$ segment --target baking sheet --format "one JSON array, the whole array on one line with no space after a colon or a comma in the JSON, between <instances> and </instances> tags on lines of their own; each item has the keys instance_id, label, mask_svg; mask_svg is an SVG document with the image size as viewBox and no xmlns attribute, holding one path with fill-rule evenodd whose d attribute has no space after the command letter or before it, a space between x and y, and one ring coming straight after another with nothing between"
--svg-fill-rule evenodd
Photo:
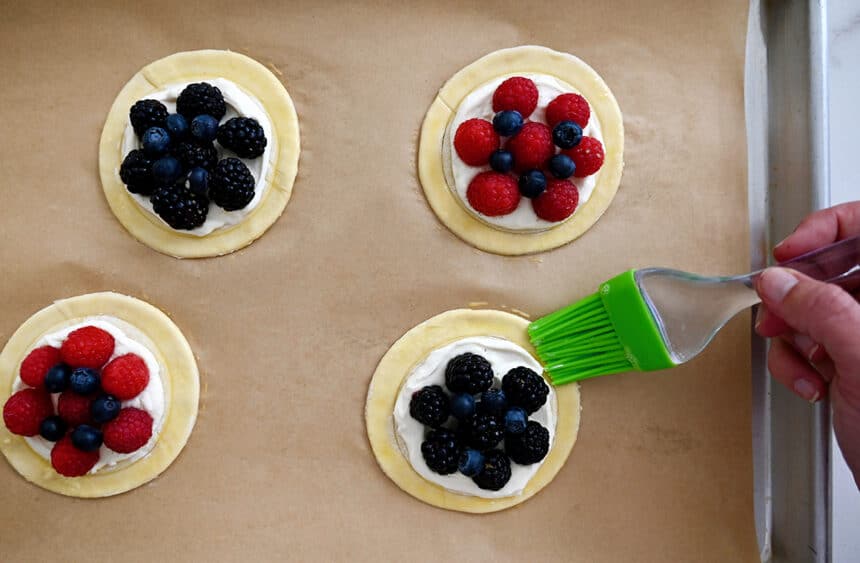
<instances>
[{"instance_id":1,"label":"baking sheet","mask_svg":"<svg viewBox=\"0 0 860 563\"><path fill-rule=\"evenodd\" d=\"M0 338L5 340L25 318L55 298L108 289L143 298L165 309L185 332L199 357L203 386L200 419L185 451L164 475L149 485L116 498L90 502L59 497L26 484L5 464L0 464L0 554L10 561L46 558L224 560L254 559L398 560L461 559L604 561L752 561L758 559L753 522L748 317L733 320L698 360L663 375L619 375L584 383L581 436L566 467L545 491L516 509L483 517L454 514L423 505L398 490L378 469L365 438L362 413L367 383L380 356L405 330L440 312L479 300L540 315L594 290L599 282L626 268L660 265L708 273L740 273L749 267L743 97L746 2L617 2L558 3L431 3L146 3L129 9L111 4L48 7L35 3L0 3L0 100L0 149L2 261ZM491 50L519 44L539 44L576 54L594 66L612 88L625 116L627 165L619 194L604 218L579 241L539 257L503 258L474 250L443 229L425 203L414 172L418 127L439 86L458 69ZM136 243L110 214L97 180L96 149L103 118L124 81L145 64L174 51L226 47L251 55L278 71L298 107L304 148L293 200L271 231L246 250L217 259L179 262Z\"/></svg>"}]
</instances>

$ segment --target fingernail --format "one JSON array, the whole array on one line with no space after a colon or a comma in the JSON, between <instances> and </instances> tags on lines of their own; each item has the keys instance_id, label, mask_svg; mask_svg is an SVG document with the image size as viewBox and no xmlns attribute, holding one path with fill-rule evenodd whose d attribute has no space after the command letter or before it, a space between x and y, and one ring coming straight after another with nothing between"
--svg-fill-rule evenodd
<instances>
[{"instance_id":1,"label":"fingernail","mask_svg":"<svg viewBox=\"0 0 860 563\"><path fill-rule=\"evenodd\" d=\"M805 356L808 361L812 361L813 357L816 353L820 346L814 342L811 338L804 334L796 334L794 338L795 347Z\"/></svg>"},{"instance_id":2,"label":"fingernail","mask_svg":"<svg viewBox=\"0 0 860 563\"><path fill-rule=\"evenodd\" d=\"M778 248L784 244L786 239L783 239L777 243L774 247L774 249Z\"/></svg>"},{"instance_id":3,"label":"fingernail","mask_svg":"<svg viewBox=\"0 0 860 563\"><path fill-rule=\"evenodd\" d=\"M759 287L765 299L772 302L782 302L791 289L798 283L798 280L784 268L768 268L762 273L759 284Z\"/></svg>"},{"instance_id":4,"label":"fingernail","mask_svg":"<svg viewBox=\"0 0 860 563\"><path fill-rule=\"evenodd\" d=\"M764 319L764 307L760 305L757 309L754 326L754 329L757 331Z\"/></svg>"},{"instance_id":5,"label":"fingernail","mask_svg":"<svg viewBox=\"0 0 860 563\"><path fill-rule=\"evenodd\" d=\"M794 381L793 387L796 393L811 403L816 402L819 398L819 393L816 386L813 383L806 379L801 378Z\"/></svg>"}]
</instances>

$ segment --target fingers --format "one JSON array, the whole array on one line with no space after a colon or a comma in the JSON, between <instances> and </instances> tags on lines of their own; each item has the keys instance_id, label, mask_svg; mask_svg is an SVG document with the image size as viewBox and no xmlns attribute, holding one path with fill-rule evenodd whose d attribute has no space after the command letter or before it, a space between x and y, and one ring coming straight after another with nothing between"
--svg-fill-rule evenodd
<instances>
[{"instance_id":1,"label":"fingers","mask_svg":"<svg viewBox=\"0 0 860 563\"><path fill-rule=\"evenodd\" d=\"M769 311L765 305L761 304L758 309L755 322L755 331L762 337L768 338L780 336L791 331L791 329L785 321L776 315Z\"/></svg>"},{"instance_id":2,"label":"fingers","mask_svg":"<svg viewBox=\"0 0 860 563\"><path fill-rule=\"evenodd\" d=\"M774 378L798 395L809 402L816 402L826 394L827 386L822 378L794 349L791 345L781 339L773 339L768 355L768 368Z\"/></svg>"},{"instance_id":3,"label":"fingers","mask_svg":"<svg viewBox=\"0 0 860 563\"><path fill-rule=\"evenodd\" d=\"M839 240L860 234L860 201L843 204L816 212L806 217L800 224L795 231L775 247L773 253L776 260L782 262Z\"/></svg>"}]
</instances>

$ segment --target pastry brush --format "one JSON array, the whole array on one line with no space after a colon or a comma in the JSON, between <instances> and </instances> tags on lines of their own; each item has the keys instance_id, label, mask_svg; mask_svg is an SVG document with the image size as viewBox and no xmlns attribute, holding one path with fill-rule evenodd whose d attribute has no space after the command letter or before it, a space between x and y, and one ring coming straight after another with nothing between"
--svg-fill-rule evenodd
<instances>
[{"instance_id":1,"label":"pastry brush","mask_svg":"<svg viewBox=\"0 0 860 563\"><path fill-rule=\"evenodd\" d=\"M631 371L652 371L675 367L697 356L733 316L760 301L753 285L761 271L730 277L710 277L664 268L648 268L627 271L601 284L597 292L565 308L532 322L528 329L529 336L554 386L598 376ZM839 285L849 290L860 288L860 236L835 243L780 264L819 280Z\"/></svg>"}]
</instances>

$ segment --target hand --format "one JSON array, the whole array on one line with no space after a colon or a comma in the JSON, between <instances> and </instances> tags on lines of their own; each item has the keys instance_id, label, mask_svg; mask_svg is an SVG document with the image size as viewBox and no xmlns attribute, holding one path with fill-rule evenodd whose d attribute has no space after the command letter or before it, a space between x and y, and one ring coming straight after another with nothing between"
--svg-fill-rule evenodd
<instances>
[{"instance_id":1,"label":"hand","mask_svg":"<svg viewBox=\"0 0 860 563\"><path fill-rule=\"evenodd\" d=\"M762 300L755 327L760 336L773 338L768 356L768 368L775 378L806 400L813 403L830 394L834 429L837 440L857 483L860 488L860 304L858 296L836 286L816 281L795 271L781 268L768 268L757 280L756 288ZM779 261L785 261L833 242L860 234L860 200L820 211L807 217L790 236L775 247L773 256Z\"/></svg>"}]
</instances>

